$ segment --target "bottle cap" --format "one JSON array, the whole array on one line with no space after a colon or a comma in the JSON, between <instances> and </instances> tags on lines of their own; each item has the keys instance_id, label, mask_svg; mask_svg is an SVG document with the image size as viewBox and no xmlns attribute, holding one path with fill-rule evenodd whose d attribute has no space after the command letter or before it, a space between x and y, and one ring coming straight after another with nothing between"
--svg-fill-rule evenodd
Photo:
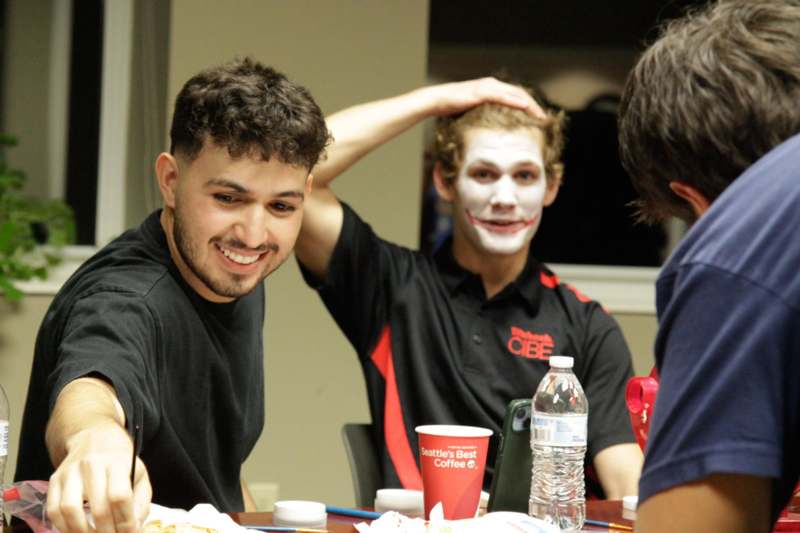
<instances>
[{"instance_id":1,"label":"bottle cap","mask_svg":"<svg viewBox=\"0 0 800 533\"><path fill-rule=\"evenodd\" d=\"M324 503L309 501L291 500L274 502L273 521L274 525L279 526L302 528L325 528L327 521L327 515Z\"/></svg>"},{"instance_id":2,"label":"bottle cap","mask_svg":"<svg viewBox=\"0 0 800 533\"><path fill-rule=\"evenodd\" d=\"M573 368L573 357L569 356L551 356L549 359L550 367L559 368Z\"/></svg>"},{"instance_id":3,"label":"bottle cap","mask_svg":"<svg viewBox=\"0 0 800 533\"><path fill-rule=\"evenodd\" d=\"M18 488L15 486L11 486L13 487L3 490L3 500L9 502L7 501L12 501L20 499L20 494Z\"/></svg>"}]
</instances>

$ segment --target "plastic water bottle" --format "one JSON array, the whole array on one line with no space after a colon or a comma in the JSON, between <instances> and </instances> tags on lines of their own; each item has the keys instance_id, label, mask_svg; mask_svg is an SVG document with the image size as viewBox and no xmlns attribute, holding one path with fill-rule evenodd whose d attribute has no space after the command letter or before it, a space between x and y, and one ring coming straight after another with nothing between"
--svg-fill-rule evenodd
<instances>
[{"instance_id":1,"label":"plastic water bottle","mask_svg":"<svg viewBox=\"0 0 800 533\"><path fill-rule=\"evenodd\" d=\"M573 358L564 356L550 356L550 369L541 381L533 398L533 410L531 422L531 445L533 456L532 478L529 505L529 515L544 520L557 526L563 531L581 531L585 517L585 490L583 469L587 438L588 403L582 387L572 370Z\"/></svg>"},{"instance_id":2,"label":"plastic water bottle","mask_svg":"<svg viewBox=\"0 0 800 533\"><path fill-rule=\"evenodd\" d=\"M9 435L9 409L7 397L1 385L0 386L0 530L5 525L4 502L2 487L4 483L4 474L8 451Z\"/></svg>"}]
</instances>

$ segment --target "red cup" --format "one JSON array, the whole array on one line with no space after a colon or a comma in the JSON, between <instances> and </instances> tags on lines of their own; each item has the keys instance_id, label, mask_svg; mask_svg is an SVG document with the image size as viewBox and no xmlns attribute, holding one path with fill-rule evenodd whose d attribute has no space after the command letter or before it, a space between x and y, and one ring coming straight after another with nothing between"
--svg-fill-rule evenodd
<instances>
[{"instance_id":1,"label":"red cup","mask_svg":"<svg viewBox=\"0 0 800 533\"><path fill-rule=\"evenodd\" d=\"M489 438L492 434L491 430L479 427L451 425L427 425L414 428L418 434L422 481L423 482L425 519L429 519L431 510L437 503L442 502L444 518L451 520L470 518L475 516L479 502L485 467Z\"/></svg>"}]
</instances>

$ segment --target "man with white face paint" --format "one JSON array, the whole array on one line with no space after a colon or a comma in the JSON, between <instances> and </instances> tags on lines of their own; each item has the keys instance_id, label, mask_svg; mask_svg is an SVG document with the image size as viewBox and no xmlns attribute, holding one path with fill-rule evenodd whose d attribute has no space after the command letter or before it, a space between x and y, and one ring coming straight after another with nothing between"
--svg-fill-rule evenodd
<instances>
[{"instance_id":1,"label":"man with white face paint","mask_svg":"<svg viewBox=\"0 0 800 533\"><path fill-rule=\"evenodd\" d=\"M463 254L472 253L508 257L527 254L528 246L540 223L543 208L554 201L558 188L559 178L548 180L544 170L541 131L530 129L504 131L482 128L468 130L464 136L465 154L455 184L455 190L441 186L439 191L443 198L455 204L455 223L467 241L460 245Z\"/></svg>"},{"instance_id":2,"label":"man with white face paint","mask_svg":"<svg viewBox=\"0 0 800 533\"><path fill-rule=\"evenodd\" d=\"M618 326L600 305L558 281L558 277L529 254L531 241L539 226L544 208L554 202L561 179L562 116L543 111L523 88L488 79L426 87L397 97L345 109L326 120L335 140L326 159L314 168L315 188L307 201L296 253L307 282L318 290L325 304L358 353L365 373L376 441L381 444L384 485L421 489L414 426L433 423L478 425L500 432L506 406L514 398L530 398L547 369L550 355L564 354L575 357L575 369L590 403L587 482L588 493L613 498L635 493L642 459L632 433L624 401L624 389L632 371L630 354ZM453 206L453 235L431 257L378 238L348 205L338 201L328 184L364 155L426 117L437 116L434 180L438 194ZM491 441L485 487L490 483L497 441Z\"/></svg>"}]
</instances>

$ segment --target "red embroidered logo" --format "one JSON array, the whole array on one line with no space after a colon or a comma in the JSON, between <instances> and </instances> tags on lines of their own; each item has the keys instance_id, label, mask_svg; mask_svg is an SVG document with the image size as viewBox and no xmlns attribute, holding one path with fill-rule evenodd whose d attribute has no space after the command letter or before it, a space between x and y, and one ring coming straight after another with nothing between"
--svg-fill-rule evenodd
<instances>
[{"instance_id":1,"label":"red embroidered logo","mask_svg":"<svg viewBox=\"0 0 800 533\"><path fill-rule=\"evenodd\" d=\"M520 328L511 326L511 337L506 345L511 353L522 357L547 361L552 353L554 346L554 342L551 336L547 333L541 334L532 333Z\"/></svg>"}]
</instances>

